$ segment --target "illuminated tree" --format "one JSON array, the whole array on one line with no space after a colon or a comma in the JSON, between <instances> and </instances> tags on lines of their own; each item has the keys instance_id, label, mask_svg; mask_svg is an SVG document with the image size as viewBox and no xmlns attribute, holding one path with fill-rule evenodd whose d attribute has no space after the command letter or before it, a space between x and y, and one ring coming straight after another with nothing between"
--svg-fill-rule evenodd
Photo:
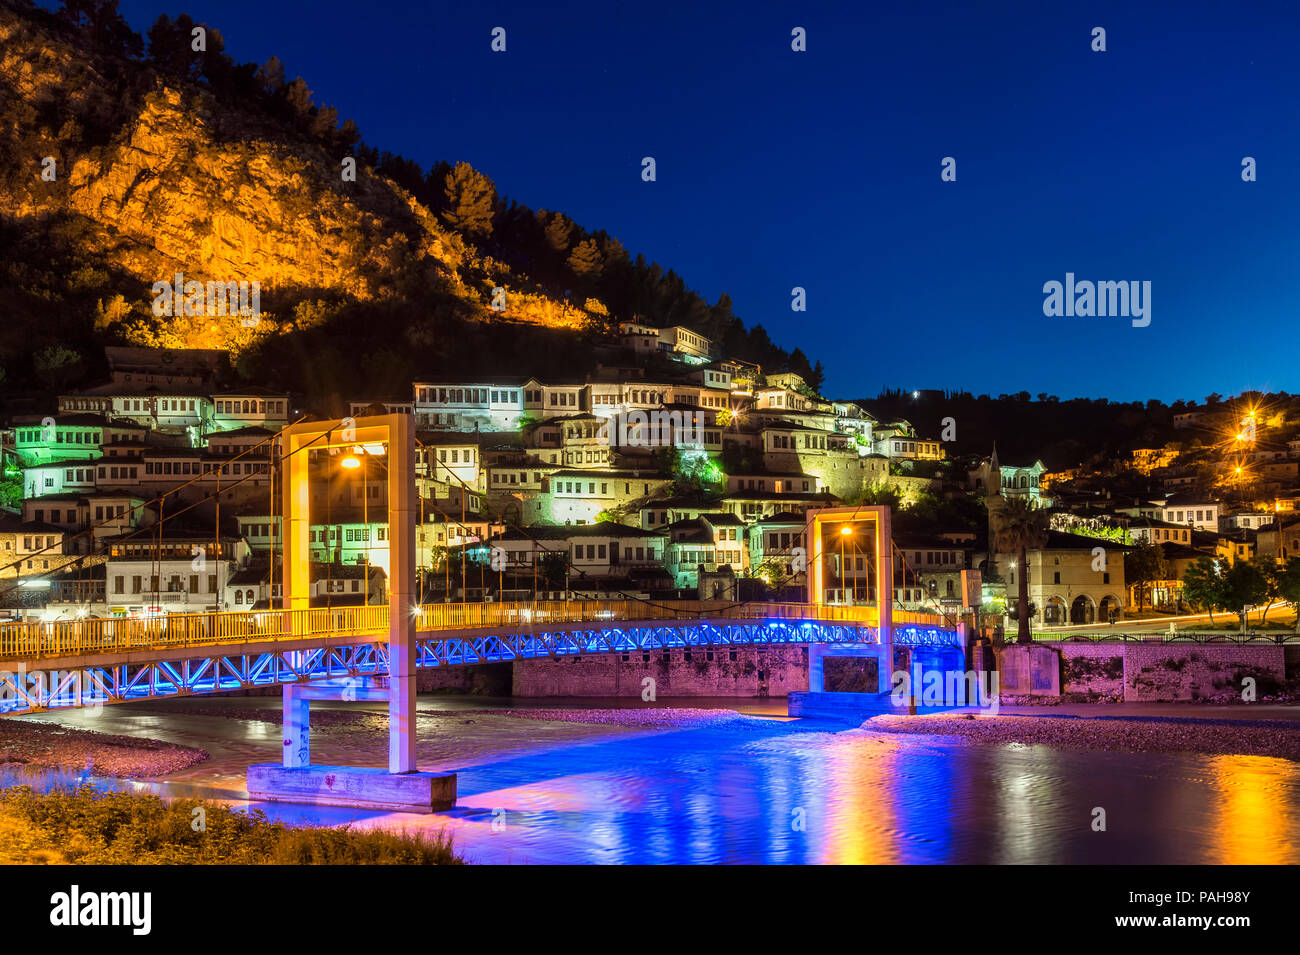
<instances>
[{"instance_id":1,"label":"illuminated tree","mask_svg":"<svg viewBox=\"0 0 1300 955\"><path fill-rule=\"evenodd\" d=\"M1292 557L1283 564L1274 566L1274 573L1276 592L1279 597L1292 605L1297 611L1295 626L1296 633L1300 633L1300 557Z\"/></svg>"},{"instance_id":2,"label":"illuminated tree","mask_svg":"<svg viewBox=\"0 0 1300 955\"><path fill-rule=\"evenodd\" d=\"M1194 609L1207 612L1213 627L1213 613L1228 606L1226 584L1220 561L1206 556L1199 558L1186 569L1183 576L1183 594L1189 605Z\"/></svg>"},{"instance_id":3,"label":"illuminated tree","mask_svg":"<svg viewBox=\"0 0 1300 955\"><path fill-rule=\"evenodd\" d=\"M580 276L593 278L599 275L603 268L600 252L594 240L586 239L576 245L567 260L568 267L576 274Z\"/></svg>"},{"instance_id":4,"label":"illuminated tree","mask_svg":"<svg viewBox=\"0 0 1300 955\"><path fill-rule=\"evenodd\" d=\"M465 162L459 162L448 175L445 184L447 207L442 216L449 226L469 235L491 235L496 199L496 190L492 180Z\"/></svg>"},{"instance_id":5,"label":"illuminated tree","mask_svg":"<svg viewBox=\"0 0 1300 955\"><path fill-rule=\"evenodd\" d=\"M1238 614L1243 634L1247 630L1249 608L1263 602L1268 590L1267 578L1256 561L1238 561L1228 568L1225 575L1225 592L1228 606Z\"/></svg>"},{"instance_id":6,"label":"illuminated tree","mask_svg":"<svg viewBox=\"0 0 1300 955\"><path fill-rule=\"evenodd\" d=\"M570 218L561 213L549 212L542 210L537 213L538 218L544 221L544 233L547 244L556 252L562 255L569 250L576 225Z\"/></svg>"},{"instance_id":7,"label":"illuminated tree","mask_svg":"<svg viewBox=\"0 0 1300 955\"><path fill-rule=\"evenodd\" d=\"M1132 550L1124 554L1124 567L1125 579L1134 585L1137 594L1139 612L1144 608L1148 585L1155 581L1164 579L1168 572L1167 565L1163 550L1157 545L1149 541L1143 541Z\"/></svg>"},{"instance_id":8,"label":"illuminated tree","mask_svg":"<svg viewBox=\"0 0 1300 955\"><path fill-rule=\"evenodd\" d=\"M306 82L302 77L298 77L284 88L284 96L286 101L295 114L301 119L308 117L311 113L313 105L312 100L312 92L308 87Z\"/></svg>"}]
</instances>

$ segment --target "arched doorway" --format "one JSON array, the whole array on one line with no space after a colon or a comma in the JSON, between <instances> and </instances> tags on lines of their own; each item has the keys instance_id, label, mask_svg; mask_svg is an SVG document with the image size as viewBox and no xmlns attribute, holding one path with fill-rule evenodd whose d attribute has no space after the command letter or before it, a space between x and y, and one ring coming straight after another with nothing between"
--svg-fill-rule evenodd
<instances>
[{"instance_id":1,"label":"arched doorway","mask_svg":"<svg viewBox=\"0 0 1300 955\"><path fill-rule=\"evenodd\" d=\"M1090 624L1095 622L1095 604L1091 597L1084 595L1079 595L1073 601L1070 608L1070 623L1075 624Z\"/></svg>"},{"instance_id":2,"label":"arched doorway","mask_svg":"<svg viewBox=\"0 0 1300 955\"><path fill-rule=\"evenodd\" d=\"M1117 596L1107 594L1099 604L1098 613L1098 622L1109 623L1112 612L1118 622L1122 612L1122 606Z\"/></svg>"},{"instance_id":3,"label":"arched doorway","mask_svg":"<svg viewBox=\"0 0 1300 955\"><path fill-rule=\"evenodd\" d=\"M1044 610L1044 625L1049 626L1056 626L1065 625L1067 610L1064 599L1058 596L1053 596L1047 600Z\"/></svg>"}]
</instances>

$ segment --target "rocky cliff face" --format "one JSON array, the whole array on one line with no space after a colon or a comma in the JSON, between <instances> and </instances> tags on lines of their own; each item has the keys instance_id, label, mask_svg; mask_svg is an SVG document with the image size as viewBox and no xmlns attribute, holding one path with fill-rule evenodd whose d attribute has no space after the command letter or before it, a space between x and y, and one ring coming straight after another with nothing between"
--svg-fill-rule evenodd
<instances>
[{"instance_id":1,"label":"rocky cliff face","mask_svg":"<svg viewBox=\"0 0 1300 955\"><path fill-rule=\"evenodd\" d=\"M258 335L272 335L311 320L293 306L321 295L358 301L426 294L450 295L462 304L465 317L487 317L491 286L517 284L478 260L476 253L402 189L360 165L353 182L344 181L339 153L279 128L264 114L231 108L199 86L168 80L130 63L90 55L23 14L0 5L0 94L5 128L0 128L0 153L10 172L0 177L0 214L23 227L70 222L80 260L140 284L101 323L120 323L119 337L186 347L242 347ZM152 317L150 286L179 272L189 281L259 282L267 320L254 332L239 323ZM508 298L506 317L549 324L580 324L585 314L521 294ZM56 158L54 181L42 176L47 155Z\"/></svg>"}]
</instances>

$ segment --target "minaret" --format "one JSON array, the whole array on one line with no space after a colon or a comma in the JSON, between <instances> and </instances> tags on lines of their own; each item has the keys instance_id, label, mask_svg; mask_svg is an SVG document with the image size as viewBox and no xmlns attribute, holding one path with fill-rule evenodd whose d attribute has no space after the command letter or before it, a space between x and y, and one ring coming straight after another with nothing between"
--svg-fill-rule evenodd
<instances>
[{"instance_id":1,"label":"minaret","mask_svg":"<svg viewBox=\"0 0 1300 955\"><path fill-rule=\"evenodd\" d=\"M988 517L988 547L989 569L994 570L997 548L997 537L1001 524L1001 515L1006 502L1002 494L1000 466L994 442L992 453L986 464L985 489L985 500Z\"/></svg>"}]
</instances>

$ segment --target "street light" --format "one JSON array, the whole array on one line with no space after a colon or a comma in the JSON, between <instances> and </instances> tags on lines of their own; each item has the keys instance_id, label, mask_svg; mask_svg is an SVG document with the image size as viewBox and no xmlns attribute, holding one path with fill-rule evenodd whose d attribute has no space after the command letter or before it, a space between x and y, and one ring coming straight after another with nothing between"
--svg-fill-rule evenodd
<instances>
[{"instance_id":1,"label":"street light","mask_svg":"<svg viewBox=\"0 0 1300 955\"><path fill-rule=\"evenodd\" d=\"M840 547L841 553L840 569L841 585L844 590L845 603L848 603L847 596L847 589L845 585L847 581L847 569L845 563L845 551L844 549L845 539L853 533L852 528L848 525L844 525L841 529L841 543Z\"/></svg>"},{"instance_id":2,"label":"street light","mask_svg":"<svg viewBox=\"0 0 1300 955\"><path fill-rule=\"evenodd\" d=\"M371 527L368 520L369 467L364 477L363 490L363 513L365 556L363 567L363 606L368 606L368 590L371 562ZM383 455L385 451L383 444L379 443L353 447L352 452L341 458L339 462L340 467L347 470L356 470L363 466L358 454L376 457ZM376 461L380 467L387 469L383 462ZM340 541L340 551L342 546Z\"/></svg>"}]
</instances>

